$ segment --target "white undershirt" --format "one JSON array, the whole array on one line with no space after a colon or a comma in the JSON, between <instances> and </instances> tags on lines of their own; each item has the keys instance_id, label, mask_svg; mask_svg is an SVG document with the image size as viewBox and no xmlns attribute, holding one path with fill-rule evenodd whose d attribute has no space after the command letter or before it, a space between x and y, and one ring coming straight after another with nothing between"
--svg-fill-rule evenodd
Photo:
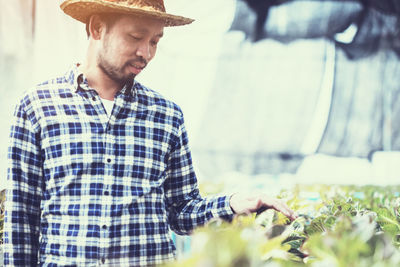
<instances>
[{"instance_id":1,"label":"white undershirt","mask_svg":"<svg viewBox=\"0 0 400 267\"><path fill-rule=\"evenodd\" d=\"M114 103L114 101L113 100L109 100L101 98L100 98L102 102L108 116L110 117L111 115Z\"/></svg>"}]
</instances>

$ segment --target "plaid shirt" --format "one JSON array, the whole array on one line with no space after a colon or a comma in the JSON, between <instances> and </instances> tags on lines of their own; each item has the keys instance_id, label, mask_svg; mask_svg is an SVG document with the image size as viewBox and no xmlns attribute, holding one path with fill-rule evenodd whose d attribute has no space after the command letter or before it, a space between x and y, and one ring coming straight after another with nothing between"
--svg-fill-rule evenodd
<instances>
[{"instance_id":1,"label":"plaid shirt","mask_svg":"<svg viewBox=\"0 0 400 267\"><path fill-rule=\"evenodd\" d=\"M175 258L175 247L171 239L171 229L180 234L186 234L215 217L231 218L232 213L227 196L202 198L199 194L182 113L178 106L137 82L129 83L116 95L111 117L107 115L98 94L88 86L85 79L75 66L63 76L46 82L27 92L17 106L11 131L11 143L9 149L8 187L6 204L4 258L6 266L95 266L99 265L116 266L138 266L158 264Z\"/></svg>"}]
</instances>

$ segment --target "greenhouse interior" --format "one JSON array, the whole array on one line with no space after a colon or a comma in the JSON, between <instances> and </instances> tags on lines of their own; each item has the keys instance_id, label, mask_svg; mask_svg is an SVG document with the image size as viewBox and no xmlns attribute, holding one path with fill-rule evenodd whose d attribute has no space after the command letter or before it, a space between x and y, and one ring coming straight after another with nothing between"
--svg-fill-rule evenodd
<instances>
[{"instance_id":1,"label":"greenhouse interior","mask_svg":"<svg viewBox=\"0 0 400 267\"><path fill-rule=\"evenodd\" d=\"M300 216L292 221L273 209L237 216L232 221L214 220L186 235L170 232L177 250L177 260L163 266L266 266L344 266L400 266L400 3L396 0L164 0L167 11L196 19L192 24L179 27L166 27L155 58L138 77L138 81L176 103L183 111L194 166L200 191L203 196L233 194L237 192L261 192L282 200ZM0 232L2 237L7 173L7 155L12 118L16 102L26 90L47 79L63 73L71 65L82 61L85 56L88 40L84 25L65 15L60 8L61 1L47 0L0 0L0 62L1 122L0 185L1 195ZM0 243L0 267L4 262Z\"/></svg>"}]
</instances>

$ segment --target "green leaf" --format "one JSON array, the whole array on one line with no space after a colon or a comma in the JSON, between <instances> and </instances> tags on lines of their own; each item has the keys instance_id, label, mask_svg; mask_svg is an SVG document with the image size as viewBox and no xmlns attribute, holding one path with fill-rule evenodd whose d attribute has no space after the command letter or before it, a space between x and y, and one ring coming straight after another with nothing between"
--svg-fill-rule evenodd
<instances>
[{"instance_id":1,"label":"green leaf","mask_svg":"<svg viewBox=\"0 0 400 267\"><path fill-rule=\"evenodd\" d=\"M282 243L284 244L288 244L290 245L292 249L299 249L302 245L306 239L305 237L294 235L292 235L285 239Z\"/></svg>"},{"instance_id":2,"label":"green leaf","mask_svg":"<svg viewBox=\"0 0 400 267\"><path fill-rule=\"evenodd\" d=\"M322 215L316 218L311 221L310 225L306 226L305 229L305 233L308 235L312 235L317 233L321 233L325 231L326 230L324 224L325 221L327 216L326 215Z\"/></svg>"},{"instance_id":3,"label":"green leaf","mask_svg":"<svg viewBox=\"0 0 400 267\"><path fill-rule=\"evenodd\" d=\"M400 231L400 224L398 221L396 216L389 209L385 208L381 208L376 211L377 215L377 222L380 226L384 232L386 232L392 235L397 235Z\"/></svg>"}]
</instances>

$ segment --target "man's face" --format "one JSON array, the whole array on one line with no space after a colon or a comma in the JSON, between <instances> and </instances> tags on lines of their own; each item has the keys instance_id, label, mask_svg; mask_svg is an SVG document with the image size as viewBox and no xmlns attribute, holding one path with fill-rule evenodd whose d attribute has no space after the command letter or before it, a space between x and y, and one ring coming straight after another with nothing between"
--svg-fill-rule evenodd
<instances>
[{"instance_id":1,"label":"man's face","mask_svg":"<svg viewBox=\"0 0 400 267\"><path fill-rule=\"evenodd\" d=\"M122 15L104 31L102 32L100 48L97 54L97 65L109 78L117 83L122 84L133 78L141 72L155 55L158 43L163 34L164 23L160 21L147 18L141 18L124 15Z\"/></svg>"}]
</instances>

